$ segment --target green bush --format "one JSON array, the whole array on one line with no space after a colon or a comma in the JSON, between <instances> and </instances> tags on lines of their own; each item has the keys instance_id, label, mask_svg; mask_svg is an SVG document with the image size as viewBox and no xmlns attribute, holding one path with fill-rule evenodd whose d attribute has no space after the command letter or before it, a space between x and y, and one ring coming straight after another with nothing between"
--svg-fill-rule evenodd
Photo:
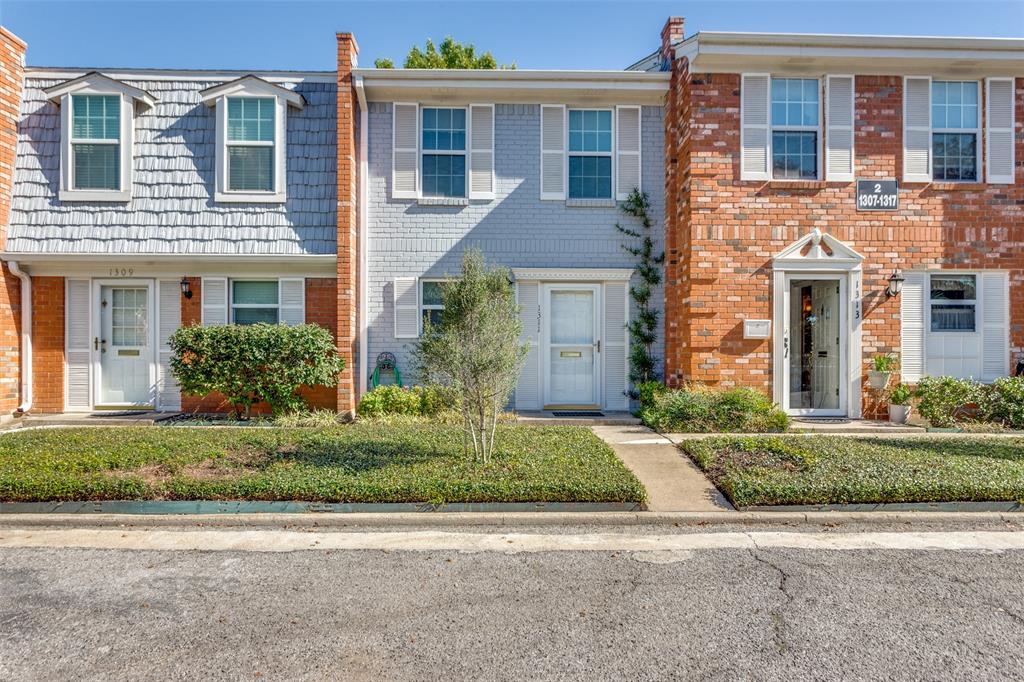
<instances>
[{"instance_id":1,"label":"green bush","mask_svg":"<svg viewBox=\"0 0 1024 682\"><path fill-rule=\"evenodd\" d=\"M912 396L912 391L908 385L900 383L892 390L889 396L889 404L899 406L908 405Z\"/></svg>"},{"instance_id":2,"label":"green bush","mask_svg":"<svg viewBox=\"0 0 1024 682\"><path fill-rule=\"evenodd\" d=\"M1024 377L1002 377L994 381L990 386L986 387L979 401L979 418L987 422L997 423L1009 428L1019 430L1024 430Z\"/></svg>"},{"instance_id":3,"label":"green bush","mask_svg":"<svg viewBox=\"0 0 1024 682\"><path fill-rule=\"evenodd\" d=\"M646 381L636 385L635 390L641 406L646 406L653 405L656 399L668 390L663 384L657 381Z\"/></svg>"},{"instance_id":4,"label":"green bush","mask_svg":"<svg viewBox=\"0 0 1024 682\"><path fill-rule=\"evenodd\" d=\"M752 388L742 387L720 390L694 384L677 390L664 390L659 393L654 391L654 397L650 404L641 406L640 416L647 425L659 431L702 433L707 432L781 432L789 428L789 417L760 392Z\"/></svg>"},{"instance_id":5,"label":"green bush","mask_svg":"<svg viewBox=\"0 0 1024 682\"><path fill-rule=\"evenodd\" d=\"M303 407L304 402L297 392L301 386L335 386L344 365L329 331L316 325L306 324L295 326L260 324L250 325L187 326L176 330L169 341L172 351L171 368L184 394L202 396L215 392L222 394L238 416L247 418L254 403L267 402L275 416Z\"/></svg>"},{"instance_id":6,"label":"green bush","mask_svg":"<svg viewBox=\"0 0 1024 682\"><path fill-rule=\"evenodd\" d=\"M377 387L363 396L357 408L357 414L364 417L380 417L401 415L414 417L433 416L456 409L458 405L458 398L453 389L439 385L418 386L405 388L394 385Z\"/></svg>"},{"instance_id":7,"label":"green bush","mask_svg":"<svg viewBox=\"0 0 1024 682\"><path fill-rule=\"evenodd\" d=\"M972 380L945 376L943 377L926 377L921 379L916 388L915 394L918 398L917 411L935 428L953 428L960 422L971 420L973 413L969 406L979 404L982 400L985 390L984 386Z\"/></svg>"}]
</instances>

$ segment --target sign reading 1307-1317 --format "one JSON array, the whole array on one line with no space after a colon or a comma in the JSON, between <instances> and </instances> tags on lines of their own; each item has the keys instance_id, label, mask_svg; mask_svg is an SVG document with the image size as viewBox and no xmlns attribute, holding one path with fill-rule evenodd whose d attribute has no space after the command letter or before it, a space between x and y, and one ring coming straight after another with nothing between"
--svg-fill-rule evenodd
<instances>
[{"instance_id":1,"label":"sign reading 1307-1317","mask_svg":"<svg viewBox=\"0 0 1024 682\"><path fill-rule=\"evenodd\" d=\"M856 191L857 211L893 211L898 210L899 201L898 194L898 185L896 179L890 180L857 180Z\"/></svg>"}]
</instances>

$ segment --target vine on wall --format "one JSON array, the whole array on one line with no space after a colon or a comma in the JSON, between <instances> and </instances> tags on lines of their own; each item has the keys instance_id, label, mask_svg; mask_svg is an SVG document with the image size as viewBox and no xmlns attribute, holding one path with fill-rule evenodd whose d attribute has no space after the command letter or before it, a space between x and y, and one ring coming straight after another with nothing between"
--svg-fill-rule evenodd
<instances>
[{"instance_id":1,"label":"vine on wall","mask_svg":"<svg viewBox=\"0 0 1024 682\"><path fill-rule=\"evenodd\" d=\"M644 382L657 380L656 361L653 349L656 340L659 311L651 307L652 290L662 282L661 266L664 260L664 252L654 254L654 242L651 235L653 223L649 215L650 205L648 195L635 188L620 208L625 214L635 218L640 227L633 229L616 223L616 229L630 239L622 248L635 257L637 262L636 269L639 279L638 283L630 286L630 294L636 305L638 315L627 324L630 341L630 379L634 386Z\"/></svg>"}]
</instances>

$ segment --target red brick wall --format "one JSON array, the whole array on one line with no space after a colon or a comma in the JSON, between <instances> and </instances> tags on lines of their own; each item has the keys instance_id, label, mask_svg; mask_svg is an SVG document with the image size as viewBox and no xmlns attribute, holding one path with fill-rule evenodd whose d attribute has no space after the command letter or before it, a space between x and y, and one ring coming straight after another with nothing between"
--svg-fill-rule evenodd
<instances>
[{"instance_id":1,"label":"red brick wall","mask_svg":"<svg viewBox=\"0 0 1024 682\"><path fill-rule=\"evenodd\" d=\"M337 410L344 413L354 411L356 394L356 371L358 264L357 215L358 179L356 110L357 101L353 85L352 70L356 65L358 46L353 35L349 33L337 33L337 40L337 257L336 330L339 352L347 365L337 389Z\"/></svg>"},{"instance_id":2,"label":"red brick wall","mask_svg":"<svg viewBox=\"0 0 1024 682\"><path fill-rule=\"evenodd\" d=\"M0 26L0 251L5 246L9 221L17 139L17 130L23 86L24 64L26 44L6 29ZM0 281L0 415L6 415L14 411L21 402L20 389L21 380L20 371L20 280L12 275L4 264Z\"/></svg>"},{"instance_id":3,"label":"red brick wall","mask_svg":"<svg viewBox=\"0 0 1024 682\"><path fill-rule=\"evenodd\" d=\"M685 62L675 66L666 124L667 174L666 379L671 383L693 379L721 385L752 385L771 393L771 342L742 339L743 318L772 318L771 279L772 256L816 227L847 243L865 256L863 289L863 352L865 363L875 354L900 350L899 300L885 297L888 275L895 269L934 268L1003 269L1010 270L1011 322L1011 353L1018 354L1024 346L1024 173L1021 162L1024 158L1024 79L1016 80L1016 186L936 183L910 184L902 183L902 78L891 76L856 76L856 177L894 177L900 180L900 210L893 213L860 213L855 210L855 183L781 183L740 181L739 74L687 74Z\"/></svg>"},{"instance_id":4,"label":"red brick wall","mask_svg":"<svg viewBox=\"0 0 1024 682\"><path fill-rule=\"evenodd\" d=\"M336 281L332 278L307 278L305 289L305 312L306 322L324 326L336 339ZM201 397L182 395L182 410L186 412L213 413L230 411L230 406L226 404L222 395L217 392ZM201 324L201 278L194 277L189 279L193 295L191 299L182 298L181 325L186 326ZM337 391L332 387L310 387L301 389L301 394L312 408L335 410ZM261 404L253 407L256 414L269 413L269 406Z\"/></svg>"},{"instance_id":5,"label":"red brick wall","mask_svg":"<svg viewBox=\"0 0 1024 682\"><path fill-rule=\"evenodd\" d=\"M65 322L64 318L65 306L64 277L32 277L32 288L33 400L32 413L51 413L64 411L65 359Z\"/></svg>"}]
</instances>

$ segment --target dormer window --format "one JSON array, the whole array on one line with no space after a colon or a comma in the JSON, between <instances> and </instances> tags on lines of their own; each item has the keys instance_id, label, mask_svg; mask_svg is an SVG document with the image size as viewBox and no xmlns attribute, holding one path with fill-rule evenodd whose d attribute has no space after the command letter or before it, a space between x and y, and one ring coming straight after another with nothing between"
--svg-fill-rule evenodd
<instances>
[{"instance_id":1,"label":"dormer window","mask_svg":"<svg viewBox=\"0 0 1024 682\"><path fill-rule=\"evenodd\" d=\"M282 203L286 200L286 119L289 106L302 110L304 99L297 93L254 76L246 76L237 80L210 88L201 92L202 101L216 109L216 179L215 202Z\"/></svg>"},{"instance_id":2,"label":"dormer window","mask_svg":"<svg viewBox=\"0 0 1024 682\"><path fill-rule=\"evenodd\" d=\"M48 88L45 92L50 100L61 107L61 166L59 198L63 201L122 202L131 199L132 169L133 119L137 108L144 109L155 105L155 99L147 92L98 73L93 72L76 79Z\"/></svg>"}]
</instances>

